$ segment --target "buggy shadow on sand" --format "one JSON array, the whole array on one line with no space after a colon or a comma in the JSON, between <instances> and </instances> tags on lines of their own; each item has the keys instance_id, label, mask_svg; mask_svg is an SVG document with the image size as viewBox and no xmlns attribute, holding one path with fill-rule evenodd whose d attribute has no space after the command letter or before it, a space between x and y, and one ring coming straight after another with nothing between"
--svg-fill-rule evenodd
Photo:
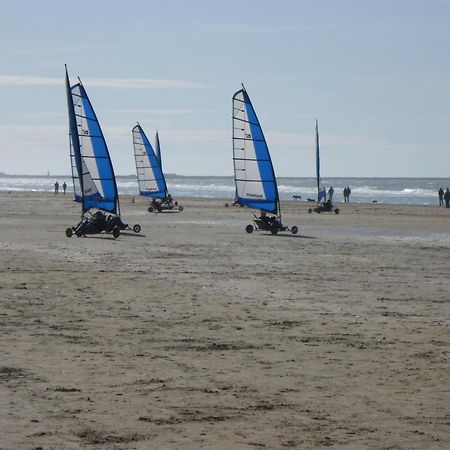
<instances>
[{"instance_id":1,"label":"buggy shadow on sand","mask_svg":"<svg viewBox=\"0 0 450 450\"><path fill-rule=\"evenodd\" d=\"M339 214L340 211L339 208L334 208L332 202L328 200L321 204L319 204L314 208L309 208L308 213L312 213L313 211L317 213L326 212L333 212L333 210L335 214Z\"/></svg>"},{"instance_id":2,"label":"buggy shadow on sand","mask_svg":"<svg viewBox=\"0 0 450 450\"><path fill-rule=\"evenodd\" d=\"M298 227L294 225L290 228L287 226L283 226L281 222L278 217L272 216L273 217L264 216L258 217L254 214L253 226L252 224L246 225L246 232L251 233L254 231L270 231L274 236L279 232L289 231L295 235L298 231Z\"/></svg>"},{"instance_id":3,"label":"buggy shadow on sand","mask_svg":"<svg viewBox=\"0 0 450 450\"><path fill-rule=\"evenodd\" d=\"M124 224L119 216L114 214L106 213L104 211L98 210L93 214L85 215L81 221L74 227L66 228L66 236L69 237L75 236L80 237L88 235L104 233L105 234L112 234L113 238L118 238L122 230L131 230L138 234L141 230L141 225L135 224L132 229L126 224Z\"/></svg>"}]
</instances>

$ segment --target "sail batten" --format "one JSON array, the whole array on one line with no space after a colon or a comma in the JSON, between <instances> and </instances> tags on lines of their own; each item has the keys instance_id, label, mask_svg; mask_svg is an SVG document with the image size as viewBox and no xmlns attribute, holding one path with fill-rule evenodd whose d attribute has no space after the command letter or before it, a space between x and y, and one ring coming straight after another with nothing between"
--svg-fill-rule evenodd
<instances>
[{"instance_id":1,"label":"sail batten","mask_svg":"<svg viewBox=\"0 0 450 450\"><path fill-rule=\"evenodd\" d=\"M133 143L134 149L137 175L139 187L140 195L156 198L163 198L167 196L167 187L161 164L160 153L158 157L141 126L138 123L132 130ZM159 149L159 137L157 141Z\"/></svg>"},{"instance_id":2,"label":"sail batten","mask_svg":"<svg viewBox=\"0 0 450 450\"><path fill-rule=\"evenodd\" d=\"M269 212L275 214L279 214L279 201L275 175L267 144L260 124L248 95L244 88L233 95L233 123L232 127L233 135L233 157L236 192L236 200L239 204Z\"/></svg>"}]
</instances>

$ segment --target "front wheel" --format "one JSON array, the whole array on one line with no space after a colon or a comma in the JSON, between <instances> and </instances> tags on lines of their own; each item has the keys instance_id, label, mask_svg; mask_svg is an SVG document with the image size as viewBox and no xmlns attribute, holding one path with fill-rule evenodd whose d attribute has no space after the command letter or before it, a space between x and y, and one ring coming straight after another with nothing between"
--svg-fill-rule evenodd
<instances>
[{"instance_id":1,"label":"front wheel","mask_svg":"<svg viewBox=\"0 0 450 450\"><path fill-rule=\"evenodd\" d=\"M250 234L254 231L254 227L250 224L246 226L246 232Z\"/></svg>"},{"instance_id":2,"label":"front wheel","mask_svg":"<svg viewBox=\"0 0 450 450\"><path fill-rule=\"evenodd\" d=\"M151 206L149 207L148 208L148 212L153 212L154 210L155 209Z\"/></svg>"},{"instance_id":3,"label":"front wheel","mask_svg":"<svg viewBox=\"0 0 450 450\"><path fill-rule=\"evenodd\" d=\"M178 205L178 211L181 212L182 212L184 208L182 208L184 207L180 205L179 207Z\"/></svg>"},{"instance_id":4,"label":"front wheel","mask_svg":"<svg viewBox=\"0 0 450 450\"><path fill-rule=\"evenodd\" d=\"M309 214L311 214L313 210L311 209L313 208L309 208L308 211Z\"/></svg>"},{"instance_id":5,"label":"front wheel","mask_svg":"<svg viewBox=\"0 0 450 450\"><path fill-rule=\"evenodd\" d=\"M141 230L141 226L139 224L135 224L133 227L133 231L136 233L139 233Z\"/></svg>"},{"instance_id":6,"label":"front wheel","mask_svg":"<svg viewBox=\"0 0 450 450\"><path fill-rule=\"evenodd\" d=\"M68 238L72 237L73 233L73 229L71 228L67 228L65 232L65 233Z\"/></svg>"},{"instance_id":7,"label":"front wheel","mask_svg":"<svg viewBox=\"0 0 450 450\"><path fill-rule=\"evenodd\" d=\"M229 203L225 203L225 207L229 208L227 207L229 207Z\"/></svg>"},{"instance_id":8,"label":"front wheel","mask_svg":"<svg viewBox=\"0 0 450 450\"><path fill-rule=\"evenodd\" d=\"M120 236L120 232L119 227L118 229L117 227L113 229L112 234L115 239L116 239Z\"/></svg>"},{"instance_id":9,"label":"front wheel","mask_svg":"<svg viewBox=\"0 0 450 450\"><path fill-rule=\"evenodd\" d=\"M296 226L292 226L291 231L291 233L295 235L296 234L298 233L298 227Z\"/></svg>"},{"instance_id":10,"label":"front wheel","mask_svg":"<svg viewBox=\"0 0 450 450\"><path fill-rule=\"evenodd\" d=\"M336 213L334 214L339 214L339 212L340 212L338 208L336 208L334 212Z\"/></svg>"}]
</instances>

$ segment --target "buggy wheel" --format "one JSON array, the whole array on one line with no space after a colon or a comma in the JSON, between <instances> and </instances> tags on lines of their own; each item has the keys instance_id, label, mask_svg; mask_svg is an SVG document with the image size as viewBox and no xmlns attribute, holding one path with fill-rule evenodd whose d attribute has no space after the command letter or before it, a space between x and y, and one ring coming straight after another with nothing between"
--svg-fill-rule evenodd
<instances>
[{"instance_id":1,"label":"buggy wheel","mask_svg":"<svg viewBox=\"0 0 450 450\"><path fill-rule=\"evenodd\" d=\"M291 231L291 233L295 235L296 234L298 233L298 227L296 226L292 226Z\"/></svg>"},{"instance_id":2,"label":"buggy wheel","mask_svg":"<svg viewBox=\"0 0 450 450\"><path fill-rule=\"evenodd\" d=\"M148 212L153 212L154 210L155 209L151 206L149 207L148 208Z\"/></svg>"},{"instance_id":3,"label":"buggy wheel","mask_svg":"<svg viewBox=\"0 0 450 450\"><path fill-rule=\"evenodd\" d=\"M336 213L334 214L339 214L339 212L340 212L338 208L336 208L334 212Z\"/></svg>"},{"instance_id":4,"label":"buggy wheel","mask_svg":"<svg viewBox=\"0 0 450 450\"><path fill-rule=\"evenodd\" d=\"M139 224L135 224L133 227L133 231L136 233L139 233L141 230L141 226Z\"/></svg>"},{"instance_id":5,"label":"buggy wheel","mask_svg":"<svg viewBox=\"0 0 450 450\"><path fill-rule=\"evenodd\" d=\"M229 207L229 203L225 203L225 207Z\"/></svg>"},{"instance_id":6,"label":"buggy wheel","mask_svg":"<svg viewBox=\"0 0 450 450\"><path fill-rule=\"evenodd\" d=\"M311 214L313 210L311 209L313 208L309 208L308 211L309 214Z\"/></svg>"},{"instance_id":7,"label":"buggy wheel","mask_svg":"<svg viewBox=\"0 0 450 450\"><path fill-rule=\"evenodd\" d=\"M113 229L112 234L115 239L119 237L120 236L120 232L119 227L118 229L117 227Z\"/></svg>"},{"instance_id":8,"label":"buggy wheel","mask_svg":"<svg viewBox=\"0 0 450 450\"><path fill-rule=\"evenodd\" d=\"M178 205L178 211L181 212L182 212L184 208L182 208L184 207L180 205L179 207Z\"/></svg>"},{"instance_id":9,"label":"buggy wheel","mask_svg":"<svg viewBox=\"0 0 450 450\"><path fill-rule=\"evenodd\" d=\"M67 228L65 232L65 233L68 238L72 237L73 233L73 229L71 228Z\"/></svg>"},{"instance_id":10,"label":"buggy wheel","mask_svg":"<svg viewBox=\"0 0 450 450\"><path fill-rule=\"evenodd\" d=\"M274 235L278 234L279 228L277 224L273 224L270 229L271 233Z\"/></svg>"},{"instance_id":11,"label":"buggy wheel","mask_svg":"<svg viewBox=\"0 0 450 450\"><path fill-rule=\"evenodd\" d=\"M250 224L248 226L247 224L245 231L246 229L246 232L250 234L254 231L254 227Z\"/></svg>"}]
</instances>

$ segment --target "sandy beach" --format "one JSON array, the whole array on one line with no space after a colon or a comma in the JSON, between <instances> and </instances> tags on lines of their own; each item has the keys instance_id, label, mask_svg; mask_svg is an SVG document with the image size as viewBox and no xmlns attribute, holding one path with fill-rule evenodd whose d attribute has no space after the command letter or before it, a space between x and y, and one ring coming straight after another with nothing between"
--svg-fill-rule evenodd
<instances>
[{"instance_id":1,"label":"sandy beach","mask_svg":"<svg viewBox=\"0 0 450 450\"><path fill-rule=\"evenodd\" d=\"M437 207L370 204L340 204L341 214L308 214L309 203L292 201L282 204L285 223L299 226L299 234L244 233L253 213L249 209L223 206L225 200L182 199L183 213L149 214L144 199L124 197L121 202L123 221L141 224L142 234L67 239L64 230L77 222L81 209L69 195L0 192L0 242L0 346L0 449L285 449L448 449L450 438L450 211Z\"/></svg>"}]
</instances>

